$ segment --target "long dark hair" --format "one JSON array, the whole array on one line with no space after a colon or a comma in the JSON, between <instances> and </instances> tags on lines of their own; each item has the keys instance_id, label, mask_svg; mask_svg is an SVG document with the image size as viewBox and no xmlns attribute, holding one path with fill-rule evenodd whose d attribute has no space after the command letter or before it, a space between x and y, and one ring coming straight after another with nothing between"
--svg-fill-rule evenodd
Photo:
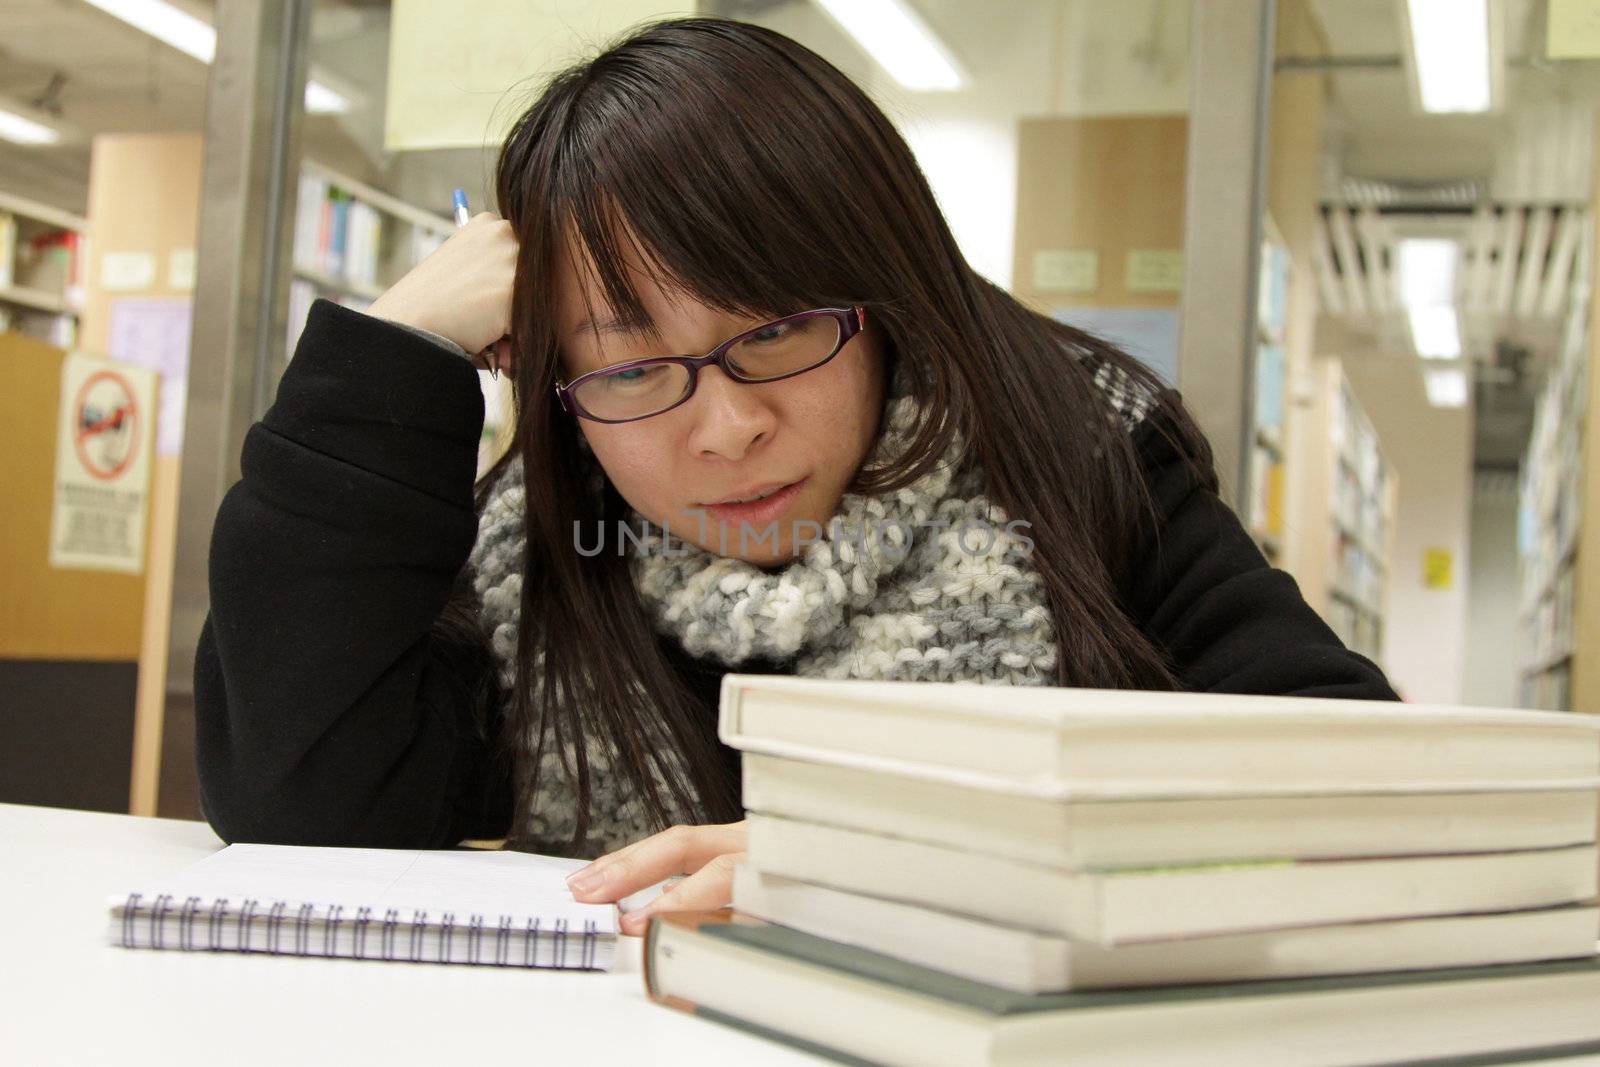
<instances>
[{"instance_id":1,"label":"long dark hair","mask_svg":"<svg viewBox=\"0 0 1600 1067\"><path fill-rule=\"evenodd\" d=\"M570 531L614 526L626 506L609 482L597 498L585 485L593 460L579 446L579 430L551 396L560 371L553 278L569 231L587 248L610 308L635 323L649 320L625 273L630 249L657 282L725 312L755 316L811 307L862 305L929 417L899 464L858 471L850 492L873 493L907 485L938 460L959 428L988 477L987 494L1013 518L1028 520L1058 642L1059 685L1168 689L1176 684L1165 657L1128 616L1117 593L1133 546L1153 532L1148 494L1134 446L1092 376L1108 364L1158 400L1171 432L1209 473L1210 455L1191 419L1145 367L1089 334L1039 315L976 273L965 261L906 142L864 92L820 56L776 32L736 21L690 17L647 25L592 59L557 74L511 129L497 161L497 204L521 243L512 314L517 420L510 453L524 464L527 534L516 683L503 719L502 754L515 753L516 841L535 791L539 759L523 746L572 745L578 817L573 849L584 849L592 801L585 745L598 743L661 828L682 812L703 823L740 819L738 784L719 755L714 710L702 705L641 604L623 553L576 554ZM682 774L664 759L668 747L678 754Z\"/></svg>"}]
</instances>

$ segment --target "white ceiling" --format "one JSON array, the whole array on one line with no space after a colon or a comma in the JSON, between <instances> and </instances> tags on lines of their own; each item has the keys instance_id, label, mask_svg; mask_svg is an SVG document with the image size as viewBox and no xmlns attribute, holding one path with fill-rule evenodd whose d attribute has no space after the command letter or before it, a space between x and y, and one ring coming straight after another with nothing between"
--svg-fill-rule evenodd
<instances>
[{"instance_id":1,"label":"white ceiling","mask_svg":"<svg viewBox=\"0 0 1600 1067\"><path fill-rule=\"evenodd\" d=\"M1600 63L1589 61L1551 62L1542 58L1545 0L1503 0L1506 75L1503 109L1487 115L1426 115L1413 108L1403 66L1341 70L1330 75L1330 170L1335 174L1413 182L1478 179L1496 201L1586 202L1591 194L1590 162L1596 109L1600 102ZM1334 57L1400 58L1403 52L1402 0L1310 0Z\"/></svg>"},{"instance_id":2,"label":"white ceiling","mask_svg":"<svg viewBox=\"0 0 1600 1067\"><path fill-rule=\"evenodd\" d=\"M1490 116L1424 116L1411 109L1402 68L1343 70L1331 75L1330 172L1413 182L1472 177L1489 183L1495 200L1587 200L1594 114L1600 102L1600 62L1546 62L1539 58L1545 0L1505 0L1508 107ZM79 0L4 0L4 34L0 38L0 98L48 109L81 134L199 129L203 118L206 67ZM1069 0L1014 0L985 4L922 0L926 15L976 69L979 96L993 98L1002 85L1020 114L1094 107L1096 86L1119 80L1118 99L1136 94L1126 58L1107 71L1105 55L1146 56L1151 46L1185 30L1182 0L1126 0L1115 5ZM318 3L314 60L349 85L381 88L387 24L382 3ZM86 196L87 146L81 142L51 149L21 149L0 144L0 187L81 212ZM1310 0L1335 56L1397 56L1401 53L1400 0ZM308 143L341 129L353 148L385 168L373 138L381 125L380 95L359 115L342 120L313 119L307 129ZM809 3L762 0L707 1L707 8L745 8L763 22L787 8L801 14ZM1093 50L1040 45L1052 30L1069 40L1102 37ZM826 41L840 65L860 66L862 58L843 39ZM1182 73L1183 48L1176 47L1160 63L1168 81ZM199 13L209 13L211 0L180 0Z\"/></svg>"},{"instance_id":3,"label":"white ceiling","mask_svg":"<svg viewBox=\"0 0 1600 1067\"><path fill-rule=\"evenodd\" d=\"M81 135L72 143L46 148L22 148L0 141L0 189L77 213L84 212L87 203L88 137L101 132L170 132L200 129L203 118L207 70L202 64L80 0L3 0L4 33L0 35L0 99L45 111Z\"/></svg>"},{"instance_id":4,"label":"white ceiling","mask_svg":"<svg viewBox=\"0 0 1600 1067\"><path fill-rule=\"evenodd\" d=\"M1326 191L1335 200L1345 177L1415 183L1472 180L1498 204L1586 203L1590 198L1594 122L1600 107L1600 62L1550 62L1541 58L1545 0L1501 0L1507 68L1503 109L1485 116L1424 116L1413 109L1402 65L1401 0L1307 0L1322 26L1331 56L1379 58L1388 64L1328 73L1329 127L1325 150ZM1187 0L915 0L925 17L951 46L975 79L971 89L947 98L899 93L810 0L702 0L702 10L770 24L808 44L867 86L911 132L919 119L1003 127L1024 114L1181 111L1185 107ZM0 142L0 188L81 214L87 199L88 137L101 132L160 132L202 129L207 73L205 66L78 0L0 0L0 98L49 111L82 137L56 148L23 148ZM302 130L307 155L419 203L445 204L451 185L463 185L482 204L493 151L389 154L382 150L382 102L387 53L387 3L382 0L318 0L312 30L313 72L355 95L357 108L347 116L308 116ZM974 216L967 230L1001 232L1007 203L992 192L1009 181L998 161L986 193L994 218ZM1472 327L1480 353L1493 347L1497 324ZM209 19L213 0L172 0ZM1008 243L996 240L992 258L1009 263ZM1395 331L1370 322L1366 328L1383 337ZM1279 78L1322 75L1282 72Z\"/></svg>"}]
</instances>

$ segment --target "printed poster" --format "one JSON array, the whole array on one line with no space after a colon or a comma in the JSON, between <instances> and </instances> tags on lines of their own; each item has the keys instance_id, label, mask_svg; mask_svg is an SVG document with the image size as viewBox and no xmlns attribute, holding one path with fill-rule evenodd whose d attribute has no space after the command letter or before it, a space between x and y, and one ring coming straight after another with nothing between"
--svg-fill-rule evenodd
<instances>
[{"instance_id":1,"label":"printed poster","mask_svg":"<svg viewBox=\"0 0 1600 1067\"><path fill-rule=\"evenodd\" d=\"M192 306L189 298L164 299L121 298L110 301L110 327L106 354L117 362L147 367L160 373L159 410L156 414L158 455L180 454L184 427Z\"/></svg>"},{"instance_id":2,"label":"printed poster","mask_svg":"<svg viewBox=\"0 0 1600 1067\"><path fill-rule=\"evenodd\" d=\"M135 574L143 572L157 395L155 371L98 359L73 352L63 362L57 445L55 488L50 544L50 565L55 568L96 570Z\"/></svg>"}]
</instances>

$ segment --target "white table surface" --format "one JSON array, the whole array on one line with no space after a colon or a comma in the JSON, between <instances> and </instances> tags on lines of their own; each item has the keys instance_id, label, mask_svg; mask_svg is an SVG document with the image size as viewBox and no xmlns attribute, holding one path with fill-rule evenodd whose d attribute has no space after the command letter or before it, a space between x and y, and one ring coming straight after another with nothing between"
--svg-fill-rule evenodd
<instances>
[{"instance_id":1,"label":"white table surface","mask_svg":"<svg viewBox=\"0 0 1600 1067\"><path fill-rule=\"evenodd\" d=\"M395 1064L773 1065L777 1067L815 1067L832 1062L652 1003L642 989L639 938L622 936L611 972L583 972L130 949L108 943L106 898L181 869L223 846L205 823L0 804L0 1061L8 1065Z\"/></svg>"}]
</instances>

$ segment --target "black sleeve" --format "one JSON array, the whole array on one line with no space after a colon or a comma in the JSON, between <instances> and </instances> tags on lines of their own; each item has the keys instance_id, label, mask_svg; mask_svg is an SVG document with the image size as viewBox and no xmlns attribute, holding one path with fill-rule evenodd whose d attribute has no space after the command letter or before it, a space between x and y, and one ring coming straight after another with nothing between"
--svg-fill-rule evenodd
<instances>
[{"instance_id":1,"label":"black sleeve","mask_svg":"<svg viewBox=\"0 0 1600 1067\"><path fill-rule=\"evenodd\" d=\"M477 530L472 491L484 411L476 373L465 360L396 325L318 299L270 411L246 433L241 480L226 493L215 521L209 563L210 611L199 642L195 675L197 767L204 815L223 840L364 847L450 847L465 837L503 837L509 820L509 786L490 757L499 725L489 658L481 642L447 638L437 623L460 579Z\"/></svg>"},{"instance_id":2,"label":"black sleeve","mask_svg":"<svg viewBox=\"0 0 1600 1067\"><path fill-rule=\"evenodd\" d=\"M1130 570L1128 604L1141 629L1168 653L1182 684L1193 691L1398 700L1380 669L1370 660L1348 649L1303 598L1290 574L1270 566L1232 510L1219 498L1208 460L1202 467L1180 449L1158 410L1134 431L1156 512L1155 536L1147 537Z\"/></svg>"}]
</instances>

